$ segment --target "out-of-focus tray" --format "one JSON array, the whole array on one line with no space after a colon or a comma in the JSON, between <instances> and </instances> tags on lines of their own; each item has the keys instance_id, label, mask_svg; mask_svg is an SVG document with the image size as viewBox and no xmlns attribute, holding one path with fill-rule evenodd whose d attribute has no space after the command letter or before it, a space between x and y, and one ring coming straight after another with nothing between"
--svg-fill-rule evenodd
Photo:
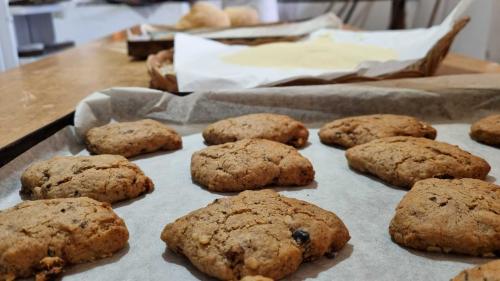
<instances>
[{"instance_id":1,"label":"out-of-focus tray","mask_svg":"<svg viewBox=\"0 0 500 281\"><path fill-rule=\"evenodd\" d=\"M366 81L374 81L392 79L406 78L425 77L434 75L437 69L447 54L454 39L459 32L466 26L470 19L465 17L456 22L451 30L434 45L429 51L425 57L401 71L377 77L370 77L354 75L349 75L329 80L311 78L305 79L299 79L276 85L277 86L319 85L324 84L348 83ZM173 60L174 48L168 48L148 56L146 61L147 69L150 79L150 87L156 89L162 90L181 95L188 94L178 92L177 80L173 65ZM259 42L257 37L253 42L251 40L246 43L249 45L255 45L261 43L266 43L284 41L283 38L274 39L270 38L264 38L266 41ZM290 38L285 40L288 41L297 41L302 37ZM245 44L245 41L234 41L231 43Z\"/></svg>"}]
</instances>

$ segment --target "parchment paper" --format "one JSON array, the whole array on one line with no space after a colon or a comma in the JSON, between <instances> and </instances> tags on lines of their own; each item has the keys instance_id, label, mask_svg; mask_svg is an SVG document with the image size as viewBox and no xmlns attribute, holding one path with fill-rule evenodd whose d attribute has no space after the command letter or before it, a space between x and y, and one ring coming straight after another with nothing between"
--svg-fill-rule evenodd
<instances>
[{"instance_id":1,"label":"parchment paper","mask_svg":"<svg viewBox=\"0 0 500 281\"><path fill-rule=\"evenodd\" d=\"M247 46L228 45L197 36L179 33L175 34L174 68L176 75L179 92L189 92L210 89L237 89L276 85L303 78L317 78L329 80L352 74L367 77L375 77L400 71L414 64L425 57L430 49L453 28L454 23L465 15L467 8L473 0L462 0L444 21L440 25L425 29L419 29L396 31L349 31L337 29L322 29L312 33L306 40L311 40L318 36L325 36L336 42L378 46L395 50L398 55L398 59L386 61L365 61L352 69L323 69L301 68L282 68L247 66L232 64L223 61L221 57L232 54L250 47Z\"/></svg>"},{"instance_id":2,"label":"parchment paper","mask_svg":"<svg viewBox=\"0 0 500 281\"><path fill-rule=\"evenodd\" d=\"M438 140L458 145L463 149L486 159L493 167L487 180L495 182L500 176L500 150L471 140L468 135L470 122L487 113L500 112L499 90L464 91L453 93L436 93L408 90L335 85L331 86L302 87L197 93L184 98L153 90L136 88L116 88L95 93L80 103L76 112L75 122L78 131L83 132L89 127L117 120L128 120L146 117L154 117L176 127L183 135L183 149L172 152L159 152L131 159L155 182L155 191L136 199L113 205L114 209L125 221L130 232L129 246L112 257L91 263L69 267L62 280L212 280L192 266L188 260L169 251L160 239L160 233L166 224L191 211L205 206L217 198L230 195L210 192L193 183L190 176L190 158L193 152L206 147L199 132L208 123L220 118L253 112L267 112L286 113L306 122L310 130L309 144L299 152L311 160L316 172L315 182L305 187L289 187L277 188L283 195L304 200L336 213L346 224L352 237L347 246L333 259L324 258L302 265L299 270L284 280L395 280L448 280L465 268L487 261L491 259L430 253L405 249L392 242L388 233L388 226L396 206L406 191L383 183L371 177L356 173L348 168L344 155L344 150L323 145L319 141L316 128L323 123L340 116L373 113L403 113L417 116L434 123L438 133ZM87 154L73 129L68 127L39 144L0 169L0 210L21 202L19 195L21 173L30 163L57 155Z\"/></svg>"},{"instance_id":3,"label":"parchment paper","mask_svg":"<svg viewBox=\"0 0 500 281\"><path fill-rule=\"evenodd\" d=\"M372 178L358 174L347 167L343 150L326 146L319 142L316 129L311 129L310 145L299 151L312 161L316 173L315 182L309 186L277 189L286 196L302 199L334 212L345 222L352 237L347 246L333 259L322 258L317 261L303 264L298 271L284 280L387 280L448 280L466 267L489 261L485 259L454 255L434 254L405 249L392 242L388 233L388 226L397 204L406 191L382 183ZM137 199L113 205L114 209L125 221L130 232L129 246L112 257L92 263L69 267L62 280L176 280L212 280L194 268L187 260L168 251L159 237L164 225L189 212L206 205L215 199L229 194L212 193L192 183L189 168L191 154L205 146L199 133L183 136L184 147L181 151L156 153L132 159L155 182L155 191ZM67 149L75 145L68 128L35 147L28 153L0 170L1 210L21 202L18 193L20 188L19 177L24 167L33 161L47 158L55 154L72 154L77 152ZM486 159L493 167L489 180L500 177L500 150L479 144L468 138L468 124L436 125L440 140L450 142ZM84 150L77 154L87 154Z\"/></svg>"}]
</instances>

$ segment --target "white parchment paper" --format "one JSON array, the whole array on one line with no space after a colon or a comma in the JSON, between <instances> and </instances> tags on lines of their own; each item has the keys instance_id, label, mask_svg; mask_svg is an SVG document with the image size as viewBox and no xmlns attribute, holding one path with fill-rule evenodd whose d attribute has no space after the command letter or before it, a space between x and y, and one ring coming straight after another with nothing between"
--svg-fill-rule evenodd
<instances>
[{"instance_id":1,"label":"white parchment paper","mask_svg":"<svg viewBox=\"0 0 500 281\"><path fill-rule=\"evenodd\" d=\"M254 112L271 112L288 114L307 123L310 130L309 145L299 151L312 161L316 173L315 182L305 187L276 188L284 195L305 200L336 213L346 224L352 237L348 244L335 259L324 258L303 265L286 280L448 280L466 267L489 261L488 259L430 253L405 249L392 242L388 233L388 226L396 206L406 191L383 183L371 177L359 174L349 169L342 150L324 145L319 142L316 128L325 122L342 116L375 113L396 113L414 115L436 124L439 140L458 145L463 149L486 159L493 166L488 180L493 182L500 177L500 150L471 140L468 135L470 122L486 114L500 112L500 97L498 89L446 89L436 92L430 92L402 89L364 87L343 85L258 89L233 91L201 92L185 97L179 97L160 91L136 88L116 88L95 92L78 105L75 118L76 130L81 134L91 127L117 120L130 120L147 117L163 121L175 127L183 136L183 150L153 153L131 159L155 182L155 191L137 199L115 204L114 209L125 221L130 232L129 246L112 257L91 263L69 267L63 280L212 280L192 266L189 261L168 251L160 238L161 230L166 224L191 211L205 206L216 198L231 195L210 192L193 183L190 176L190 160L192 153L205 147L200 132L207 123L223 118ZM35 146L0 169L0 210L22 202L19 196L21 172L31 163L57 155L87 154L73 128L68 127Z\"/></svg>"},{"instance_id":2,"label":"white parchment paper","mask_svg":"<svg viewBox=\"0 0 500 281\"><path fill-rule=\"evenodd\" d=\"M419 29L396 31L349 31L337 29L323 29L315 31L306 40L310 40L318 36L326 36L337 42L372 45L396 50L399 59L387 61L367 61L363 62L353 69L343 69L333 70L302 68L279 68L244 66L225 62L220 58L237 52L250 47L246 46L228 45L200 37L181 33L175 34L174 69L176 73L178 87L180 92L188 92L211 89L217 90L224 89L236 89L275 85L302 78L319 78L328 80L351 74L356 74L360 76L373 77L400 71L424 58L429 50L452 29L454 23L465 15L467 7L475 0L462 0L444 21L439 25L426 29Z\"/></svg>"},{"instance_id":3,"label":"white parchment paper","mask_svg":"<svg viewBox=\"0 0 500 281\"><path fill-rule=\"evenodd\" d=\"M316 171L315 181L308 186L276 188L279 192L287 196L304 200L336 213L346 224L352 238L334 259L323 258L302 265L299 270L284 280L349 280L353 281L376 280L394 281L398 280L448 280L463 269L490 259L429 253L405 249L392 242L388 233L388 225L394 213L394 209L406 191L385 184L373 178L356 173L348 168L344 155L344 150L323 145L319 141L316 129L310 129L309 145L299 152L310 159ZM219 197L231 195L210 192L191 182L189 165L192 153L205 147L200 133L183 135L183 149L178 151L153 153L131 159L156 183L153 192L139 198L114 205L114 209L125 221L130 233L129 246L110 258L87 264L68 267L62 280L121 280L213 280L197 270L186 259L167 250L164 242L160 240L160 233L166 224L191 211L204 206ZM20 188L19 178L23 169L32 162L58 155L88 154L75 140L71 128L66 128L0 169L0 210L21 202L18 192ZM492 169L488 180L493 181L500 177L500 150L474 142L468 136L469 124L437 124L438 140L449 142L484 158L491 164Z\"/></svg>"}]
</instances>

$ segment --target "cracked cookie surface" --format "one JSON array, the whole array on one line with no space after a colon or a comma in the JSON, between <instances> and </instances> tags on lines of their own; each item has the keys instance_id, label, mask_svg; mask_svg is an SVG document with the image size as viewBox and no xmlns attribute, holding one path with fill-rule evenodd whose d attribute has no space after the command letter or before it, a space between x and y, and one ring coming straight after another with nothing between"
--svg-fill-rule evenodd
<instances>
[{"instance_id":1,"label":"cracked cookie surface","mask_svg":"<svg viewBox=\"0 0 500 281\"><path fill-rule=\"evenodd\" d=\"M182 148L182 139L174 130L159 122L149 119L139 120L141 121L129 122L111 123L103 126L90 129L86 134L85 141L88 151L94 154L112 154L121 155L125 157L131 157L161 150L174 150Z\"/></svg>"},{"instance_id":2,"label":"cracked cookie surface","mask_svg":"<svg viewBox=\"0 0 500 281\"><path fill-rule=\"evenodd\" d=\"M111 203L137 197L142 194L153 190L154 185L152 181L142 172L138 166L119 155L98 155L94 156L71 156L55 157L48 160L35 163L26 169L21 178L22 187L20 193L29 199L44 199L78 197L89 197L99 201L107 202Z\"/></svg>"},{"instance_id":3,"label":"cracked cookie surface","mask_svg":"<svg viewBox=\"0 0 500 281\"><path fill-rule=\"evenodd\" d=\"M389 137L372 141L368 143L356 146L351 148L346 151L346 157L350 167L361 172L374 175L388 183L398 186L409 188L418 180L429 178L473 178L484 179L490 170L489 164L483 159L462 150L457 146L424 138L406 137Z\"/></svg>"},{"instance_id":4,"label":"cracked cookie surface","mask_svg":"<svg viewBox=\"0 0 500 281\"><path fill-rule=\"evenodd\" d=\"M402 136L424 137L431 139L435 139L437 131L429 124L410 116L387 114L376 114L374 115L369 115L350 117L336 120L326 124L321 128L318 134L322 143L332 145L336 145L347 148L366 143L373 140L385 137Z\"/></svg>"},{"instance_id":5,"label":"cracked cookie surface","mask_svg":"<svg viewBox=\"0 0 500 281\"><path fill-rule=\"evenodd\" d=\"M278 280L296 271L302 262L311 261L341 250L350 238L349 233L343 222L333 213L306 202L282 196L271 190L262 190L258 191L245 191L236 196L218 199L206 207L194 211L170 224L166 225L161 235L161 239L166 242L169 249L188 258L200 271L222 280L237 280L245 276L259 275Z\"/></svg>"},{"instance_id":6,"label":"cracked cookie surface","mask_svg":"<svg viewBox=\"0 0 500 281\"><path fill-rule=\"evenodd\" d=\"M290 146L272 141L260 139L246 139L240 141L213 146L201 150L193 154L191 162L191 174L194 181L212 191L229 192L240 191L250 189L256 189L271 185L284 186L302 186L311 183L314 178L314 171L311 162L300 154L296 149Z\"/></svg>"},{"instance_id":7,"label":"cracked cookie surface","mask_svg":"<svg viewBox=\"0 0 500 281\"><path fill-rule=\"evenodd\" d=\"M203 132L203 136L207 144L221 144L229 142L233 142L238 140L255 138L266 139L290 145L299 148L306 145L309 133L306 127L300 122L295 120L288 116L275 114L261 113L256 114L251 114L222 120L214 123L206 127Z\"/></svg>"},{"instance_id":8,"label":"cracked cookie surface","mask_svg":"<svg viewBox=\"0 0 500 281\"><path fill-rule=\"evenodd\" d=\"M37 274L37 280L44 280L52 278L61 273L64 265L83 263L110 256L115 252L125 247L128 240L128 231L123 220L114 213L109 204L83 197L81 198L72 198L29 201L21 203L11 208L0 211L0 280L12 280L18 277L27 277Z\"/></svg>"},{"instance_id":9,"label":"cracked cookie surface","mask_svg":"<svg viewBox=\"0 0 500 281\"><path fill-rule=\"evenodd\" d=\"M449 252L479 256L491 256L500 254L500 186L476 179L458 179L454 180L434 179L428 179L417 182L403 198L397 207L395 215L390 224L389 231L392 238L395 242L404 246L421 250L443 252Z\"/></svg>"},{"instance_id":10,"label":"cracked cookie surface","mask_svg":"<svg viewBox=\"0 0 500 281\"><path fill-rule=\"evenodd\" d=\"M464 270L458 275L450 281L500 281L500 259L499 259L468 269Z\"/></svg>"},{"instance_id":11,"label":"cracked cookie surface","mask_svg":"<svg viewBox=\"0 0 500 281\"><path fill-rule=\"evenodd\" d=\"M472 138L480 142L496 146L500 145L500 114L495 114L497 115L492 115L479 120L471 126L470 135Z\"/></svg>"}]
</instances>

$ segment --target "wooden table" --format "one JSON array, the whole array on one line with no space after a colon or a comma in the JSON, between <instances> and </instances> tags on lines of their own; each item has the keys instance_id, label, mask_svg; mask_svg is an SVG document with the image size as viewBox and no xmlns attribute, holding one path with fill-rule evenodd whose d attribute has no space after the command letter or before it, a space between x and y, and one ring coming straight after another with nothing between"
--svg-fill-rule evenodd
<instances>
[{"instance_id":1,"label":"wooden table","mask_svg":"<svg viewBox=\"0 0 500 281\"><path fill-rule=\"evenodd\" d=\"M123 33L118 33L105 39L67 50L40 60L0 74L0 167L4 164L45 138L51 135L67 124L71 124L75 106L81 99L95 91L115 86L128 86L147 87L149 80L144 61L134 61L127 57ZM457 55L450 54L445 60L437 75L477 73L500 73L500 64L488 62Z\"/></svg>"}]
</instances>

